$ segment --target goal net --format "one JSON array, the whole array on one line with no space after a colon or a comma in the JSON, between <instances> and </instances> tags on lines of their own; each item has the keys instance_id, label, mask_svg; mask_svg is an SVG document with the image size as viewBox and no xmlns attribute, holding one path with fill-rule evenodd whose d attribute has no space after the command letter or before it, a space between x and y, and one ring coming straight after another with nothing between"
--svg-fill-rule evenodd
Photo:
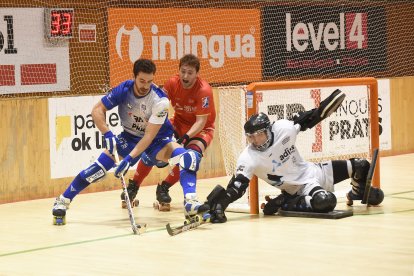
<instances>
[{"instance_id":1,"label":"goal net","mask_svg":"<svg viewBox=\"0 0 414 276\"><path fill-rule=\"evenodd\" d=\"M81 1L11 0L0 2L0 100L18 97L51 97L93 95L106 93L108 89L131 77L133 63L138 58L149 58L155 61L157 68L155 82L161 85L178 70L178 61L185 53L192 53L198 56L201 62L201 76L214 86L269 80L374 76L378 78L414 75L412 63L414 52L409 48L403 52L401 45L413 45L413 36L405 34L411 29L411 18L414 8L410 1L347 1L343 0L330 2L308 1L254 1L250 0L230 1L185 0L157 1L150 0L134 1Z\"/></svg>"},{"instance_id":2,"label":"goal net","mask_svg":"<svg viewBox=\"0 0 414 276\"><path fill-rule=\"evenodd\" d=\"M244 123L249 116L258 112L265 112L273 122L279 119L291 119L295 113L311 109L319 106L320 101L326 98L336 89L340 89L346 94L346 98L336 112L312 129L302 132L298 136L296 145L303 158L309 161L316 162L335 159L348 159L354 157L371 159L372 150L379 147L378 125L370 122L378 122L378 102L377 81L372 78L361 78L359 79L344 79L272 82L253 83L248 86L232 87L219 87L219 94L220 100L219 133L220 141L223 152L223 158L227 174L232 175L236 169L237 158L246 145L243 127ZM250 184L249 191L240 199L229 206L229 210L257 213L259 203L264 202L265 195L276 195L281 192L270 185L263 183L257 183L257 179L253 179ZM378 170L377 168L374 183L379 186Z\"/></svg>"}]
</instances>

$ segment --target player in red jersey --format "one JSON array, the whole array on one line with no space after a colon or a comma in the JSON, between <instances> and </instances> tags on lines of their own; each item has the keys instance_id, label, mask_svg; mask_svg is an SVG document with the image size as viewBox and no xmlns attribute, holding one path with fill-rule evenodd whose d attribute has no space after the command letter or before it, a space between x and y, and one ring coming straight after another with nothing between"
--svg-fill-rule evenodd
<instances>
[{"instance_id":1,"label":"player in red jersey","mask_svg":"<svg viewBox=\"0 0 414 276\"><path fill-rule=\"evenodd\" d=\"M180 59L179 66L179 73L171 77L165 84L163 88L167 93L174 111L174 116L170 119L173 125L177 142L181 144L186 148L192 150L201 157L213 139L215 127L214 123L216 116L212 88L207 82L199 77L200 61L195 55L187 54ZM157 186L156 195L157 201L153 206L161 211L169 211L171 199L169 195L169 188L177 182L180 178L180 173L186 173L179 170L179 166L175 166L163 182ZM152 164L148 162L146 157L142 156L139 162L131 185L140 185L145 177L149 174L153 165L160 167L166 166L168 164Z\"/></svg>"}]
</instances>

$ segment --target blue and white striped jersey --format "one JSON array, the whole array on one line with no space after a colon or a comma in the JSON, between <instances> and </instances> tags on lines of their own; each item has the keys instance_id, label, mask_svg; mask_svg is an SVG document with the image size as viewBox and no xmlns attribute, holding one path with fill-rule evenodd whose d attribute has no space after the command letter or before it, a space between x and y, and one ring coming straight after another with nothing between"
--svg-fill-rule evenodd
<instances>
[{"instance_id":1,"label":"blue and white striped jersey","mask_svg":"<svg viewBox=\"0 0 414 276\"><path fill-rule=\"evenodd\" d=\"M109 94L103 97L101 100L105 107L109 110L117 106L122 126L125 132L138 137L143 137L148 123L159 124L163 125L155 138L160 138L170 136L173 134L173 128L168 118L169 101L164 91L155 85L151 85L151 91L146 95L142 97L136 97L133 91L134 81L132 80L127 80L111 90Z\"/></svg>"}]
</instances>

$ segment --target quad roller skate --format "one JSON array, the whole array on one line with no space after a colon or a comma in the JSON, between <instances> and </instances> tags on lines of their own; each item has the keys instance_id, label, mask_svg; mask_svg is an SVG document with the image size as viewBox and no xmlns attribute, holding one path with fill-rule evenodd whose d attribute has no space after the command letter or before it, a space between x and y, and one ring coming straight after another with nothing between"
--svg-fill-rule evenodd
<instances>
[{"instance_id":1,"label":"quad roller skate","mask_svg":"<svg viewBox=\"0 0 414 276\"><path fill-rule=\"evenodd\" d=\"M129 182L127 188L129 198L131 202L131 207L138 207L139 203L139 199L135 199L139 188L134 180L130 179L129 178ZM127 208L127 204L125 200L125 195L123 191L121 194L122 206L122 208L125 209Z\"/></svg>"},{"instance_id":2,"label":"quad roller skate","mask_svg":"<svg viewBox=\"0 0 414 276\"><path fill-rule=\"evenodd\" d=\"M169 190L170 186L167 182L163 181L162 183L157 185L156 194L156 200L153 204L154 209L156 209L160 211L170 211L170 208L171 198L169 195Z\"/></svg>"},{"instance_id":3,"label":"quad roller skate","mask_svg":"<svg viewBox=\"0 0 414 276\"><path fill-rule=\"evenodd\" d=\"M192 224L198 222L200 222L200 224L210 222L211 215L207 212L206 212L202 214L198 214L190 216L186 216L186 220L184 221L184 225L187 225Z\"/></svg>"},{"instance_id":4,"label":"quad roller skate","mask_svg":"<svg viewBox=\"0 0 414 276\"><path fill-rule=\"evenodd\" d=\"M60 195L60 196L56 198L52 211L53 217L53 224L56 225L65 225L66 223L66 210L69 209L70 199L66 198L62 195Z\"/></svg>"},{"instance_id":5,"label":"quad roller skate","mask_svg":"<svg viewBox=\"0 0 414 276\"><path fill-rule=\"evenodd\" d=\"M353 206L354 202L354 200L362 200L362 196L364 195L356 194L355 194L351 191L349 191L346 195L346 204L349 206Z\"/></svg>"},{"instance_id":6,"label":"quad roller skate","mask_svg":"<svg viewBox=\"0 0 414 276\"><path fill-rule=\"evenodd\" d=\"M352 166L351 184L352 188L346 195L347 202L345 203L349 206L352 206L355 200L362 200L363 198L368 178L368 174L370 167L370 163L365 159L352 158L350 159Z\"/></svg>"},{"instance_id":7,"label":"quad roller skate","mask_svg":"<svg viewBox=\"0 0 414 276\"><path fill-rule=\"evenodd\" d=\"M352 206L354 200L361 200L361 204L367 204L367 206L377 206L383 201L384 197L384 193L380 188L376 187L371 187L373 177L376 165L379 152L379 149L375 149L373 155L371 165L367 160L363 159L350 159L352 165L353 171L352 175L351 180L352 189L346 194L347 200L347 205Z\"/></svg>"},{"instance_id":8,"label":"quad roller skate","mask_svg":"<svg viewBox=\"0 0 414 276\"><path fill-rule=\"evenodd\" d=\"M184 205L184 209L185 217L184 225L190 224L196 222L207 222L210 218L210 214L207 212L210 210L210 206L206 203L202 203L198 201L195 193L189 193L185 195Z\"/></svg>"}]
</instances>

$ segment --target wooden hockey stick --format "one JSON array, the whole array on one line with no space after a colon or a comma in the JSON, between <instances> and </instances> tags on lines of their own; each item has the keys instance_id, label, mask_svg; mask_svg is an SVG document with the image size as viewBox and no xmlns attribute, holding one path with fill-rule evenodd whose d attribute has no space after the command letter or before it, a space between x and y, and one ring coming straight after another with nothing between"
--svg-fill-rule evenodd
<instances>
[{"instance_id":1,"label":"wooden hockey stick","mask_svg":"<svg viewBox=\"0 0 414 276\"><path fill-rule=\"evenodd\" d=\"M182 225L175 227L171 227L170 223L167 223L166 226L167 232L168 232L170 236L174 236L184 232L192 230L204 224L209 222L209 219L202 219L204 218L200 215L196 215L194 218L188 221L187 221Z\"/></svg>"},{"instance_id":2,"label":"wooden hockey stick","mask_svg":"<svg viewBox=\"0 0 414 276\"><path fill-rule=\"evenodd\" d=\"M136 224L135 220L133 215L132 208L124 177L121 173L120 177L121 181L123 190L125 197L126 204L129 216L130 223L134 234L142 234L146 229L146 224ZM119 156L115 147L114 154L116 164L119 164Z\"/></svg>"},{"instance_id":3,"label":"wooden hockey stick","mask_svg":"<svg viewBox=\"0 0 414 276\"><path fill-rule=\"evenodd\" d=\"M362 201L360 202L363 204L368 204L368 199L371 187L373 175L374 175L375 169L377 162L377 158L379 153L379 149L378 148L374 150L372 160L371 165L369 169L367 177L366 184Z\"/></svg>"}]
</instances>

